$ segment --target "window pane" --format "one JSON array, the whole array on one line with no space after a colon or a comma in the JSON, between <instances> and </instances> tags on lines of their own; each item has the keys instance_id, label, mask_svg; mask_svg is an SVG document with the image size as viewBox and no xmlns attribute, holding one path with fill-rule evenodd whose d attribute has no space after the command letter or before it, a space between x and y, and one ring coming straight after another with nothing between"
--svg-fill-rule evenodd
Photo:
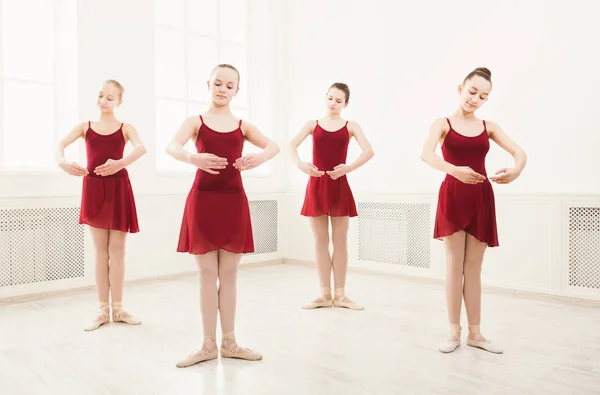
<instances>
[{"instance_id":1,"label":"window pane","mask_svg":"<svg viewBox=\"0 0 600 395\"><path fill-rule=\"evenodd\" d=\"M54 118L54 87L32 83L5 81L4 86L4 118L3 122L4 140L4 167L14 169L18 168L37 169L43 169L54 168L54 148L56 144L54 134L55 127ZM38 122L27 122L32 118L44 121Z\"/></svg>"},{"instance_id":2,"label":"window pane","mask_svg":"<svg viewBox=\"0 0 600 395\"><path fill-rule=\"evenodd\" d=\"M184 99L186 87L185 70L184 34L160 28L155 28L155 63L156 95L166 97L171 97L180 99Z\"/></svg>"},{"instance_id":3,"label":"window pane","mask_svg":"<svg viewBox=\"0 0 600 395\"><path fill-rule=\"evenodd\" d=\"M26 1L2 0L2 9L1 32L2 40L2 58L5 76L44 82L53 82L54 78L54 10L51 1L43 0L30 0Z\"/></svg>"},{"instance_id":4,"label":"window pane","mask_svg":"<svg viewBox=\"0 0 600 395\"><path fill-rule=\"evenodd\" d=\"M188 27L190 31L205 35L216 37L218 33L217 29L218 15L218 0L189 0L188 5Z\"/></svg>"},{"instance_id":5,"label":"window pane","mask_svg":"<svg viewBox=\"0 0 600 395\"><path fill-rule=\"evenodd\" d=\"M242 107L247 107L248 76L247 69L247 52L245 46L237 45L228 45L222 44L219 63L227 63L232 65L237 68L240 73L240 89L237 95L233 100L233 104Z\"/></svg>"},{"instance_id":6,"label":"window pane","mask_svg":"<svg viewBox=\"0 0 600 395\"><path fill-rule=\"evenodd\" d=\"M189 80L188 86L190 99L195 100L206 100L208 94L206 81L209 80L211 71L218 63L218 46L216 40L191 36L189 37L188 56Z\"/></svg>"},{"instance_id":7,"label":"window pane","mask_svg":"<svg viewBox=\"0 0 600 395\"><path fill-rule=\"evenodd\" d=\"M184 0L154 0L154 15L155 23L182 29L184 28Z\"/></svg>"},{"instance_id":8,"label":"window pane","mask_svg":"<svg viewBox=\"0 0 600 395\"><path fill-rule=\"evenodd\" d=\"M247 0L220 0L220 13L219 17L220 25L220 33L223 40L233 41L239 43L246 43L247 27Z\"/></svg>"},{"instance_id":9,"label":"window pane","mask_svg":"<svg viewBox=\"0 0 600 395\"><path fill-rule=\"evenodd\" d=\"M161 170L185 170L196 171L192 166L176 160L171 157L165 152L168 142L179 129L181 125L186 118L186 103L181 101L157 99L156 104L156 154L157 168ZM192 141L187 143L185 148L195 153Z\"/></svg>"}]
</instances>

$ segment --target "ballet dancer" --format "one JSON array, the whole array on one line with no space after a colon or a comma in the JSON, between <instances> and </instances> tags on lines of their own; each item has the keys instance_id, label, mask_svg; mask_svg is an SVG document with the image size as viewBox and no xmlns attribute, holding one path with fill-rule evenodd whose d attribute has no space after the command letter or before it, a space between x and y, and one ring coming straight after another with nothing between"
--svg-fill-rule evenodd
<instances>
[{"instance_id":1,"label":"ballet dancer","mask_svg":"<svg viewBox=\"0 0 600 395\"><path fill-rule=\"evenodd\" d=\"M255 125L236 118L231 112L230 103L239 90L240 74L233 65L221 64L214 68L207 83L211 101L209 109L201 115L187 118L169 143L166 152L175 159L198 167L193 185L186 201L177 250L179 252L193 254L199 271L200 285L200 300L204 337L203 347L177 363L176 367L186 367L219 357L216 342L217 316L220 312L222 336L220 352L222 358L236 358L248 360L261 360L262 356L260 352L241 347L237 343L234 334L237 288L237 272L242 253L254 252L254 248L249 205L242 181L241 171L253 169L271 159L279 152L278 146L260 132ZM245 140L262 149L262 153L242 154L242 149ZM194 141L198 153L189 152L183 148L190 138Z\"/></svg>"},{"instance_id":2,"label":"ballet dancer","mask_svg":"<svg viewBox=\"0 0 600 395\"><path fill-rule=\"evenodd\" d=\"M447 174L440 188L434 230L434 238L443 239L446 256L446 296L449 324L449 335L446 341L437 348L443 353L453 352L460 344L461 325L460 320L462 299L464 298L469 330L467 344L494 353L502 353L503 349L488 340L480 333L481 309L481 273L483 258L487 247L498 247L494 192L490 180L498 184L507 184L518 178L526 165L527 155L496 123L476 118L475 113L488 99L492 88L491 73L487 68L477 68L466 76L458 88L460 106L452 116L434 121L421 153L422 160L434 168ZM490 139L514 157L514 167L501 169L488 178L486 171L485 159L490 147ZM434 153L438 142L441 146L443 159Z\"/></svg>"},{"instance_id":3,"label":"ballet dancer","mask_svg":"<svg viewBox=\"0 0 600 395\"><path fill-rule=\"evenodd\" d=\"M365 164L374 156L374 152L359 123L345 120L340 115L349 103L350 91L346 84L338 82L331 85L325 97L327 113L323 118L306 122L299 132L291 141L289 146L292 160L299 169L310 176L306 190L301 215L309 217L316 247L316 263L321 296L301 307L311 309L322 307L340 307L357 310L365 308L345 296L345 290L348 261L347 239L349 224L349 218L357 216L355 202L346 175ZM296 148L310 135L312 135L313 149L312 162L302 162ZM352 136L356 139L362 151L358 158L352 164L346 164L348 147ZM332 229L333 255L329 251L329 220ZM332 299L331 290L331 274L333 270L334 294Z\"/></svg>"},{"instance_id":4,"label":"ballet dancer","mask_svg":"<svg viewBox=\"0 0 600 395\"><path fill-rule=\"evenodd\" d=\"M60 168L70 175L83 177L81 202L79 223L88 225L92 236L95 252L95 276L100 312L84 330L92 331L109 322L111 309L113 322L120 322L132 325L140 325L140 321L122 308L125 265L126 237L128 233L139 233L138 220L134 196L126 167L135 162L145 154L146 150L135 128L131 125L120 122L113 111L122 103L124 88L117 80L106 80L98 93L97 104L101 115L97 122L83 122L74 127L58 144L57 161ZM80 138L85 140L87 159L87 169L64 158L64 149ZM128 156L123 156L126 143L130 141L134 149ZM109 310L109 293L112 301Z\"/></svg>"}]
</instances>

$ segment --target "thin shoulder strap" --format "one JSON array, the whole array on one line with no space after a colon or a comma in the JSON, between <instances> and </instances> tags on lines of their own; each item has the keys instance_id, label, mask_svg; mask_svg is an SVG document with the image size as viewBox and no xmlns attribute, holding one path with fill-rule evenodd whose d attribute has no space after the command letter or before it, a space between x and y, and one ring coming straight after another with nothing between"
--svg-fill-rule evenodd
<instances>
[{"instance_id":1,"label":"thin shoulder strap","mask_svg":"<svg viewBox=\"0 0 600 395\"><path fill-rule=\"evenodd\" d=\"M200 120L203 125L204 123L202 115L199 115Z\"/></svg>"},{"instance_id":2,"label":"thin shoulder strap","mask_svg":"<svg viewBox=\"0 0 600 395\"><path fill-rule=\"evenodd\" d=\"M347 120L344 126L347 127L349 121Z\"/></svg>"},{"instance_id":3,"label":"thin shoulder strap","mask_svg":"<svg viewBox=\"0 0 600 395\"><path fill-rule=\"evenodd\" d=\"M450 122L449 118L446 118L447 121L450 128L452 128L452 126Z\"/></svg>"},{"instance_id":4,"label":"thin shoulder strap","mask_svg":"<svg viewBox=\"0 0 600 395\"><path fill-rule=\"evenodd\" d=\"M481 120L483 121L484 131L487 132L486 120L485 122L485 120Z\"/></svg>"},{"instance_id":5,"label":"thin shoulder strap","mask_svg":"<svg viewBox=\"0 0 600 395\"><path fill-rule=\"evenodd\" d=\"M242 123L242 119L240 119L239 122L239 127L241 128Z\"/></svg>"},{"instance_id":6,"label":"thin shoulder strap","mask_svg":"<svg viewBox=\"0 0 600 395\"><path fill-rule=\"evenodd\" d=\"M91 121L88 121L88 128L91 129Z\"/></svg>"},{"instance_id":7,"label":"thin shoulder strap","mask_svg":"<svg viewBox=\"0 0 600 395\"><path fill-rule=\"evenodd\" d=\"M124 124L124 122L122 122L120 126L120 129L122 129Z\"/></svg>"},{"instance_id":8,"label":"thin shoulder strap","mask_svg":"<svg viewBox=\"0 0 600 395\"><path fill-rule=\"evenodd\" d=\"M316 123L316 125L319 125L318 120L317 118Z\"/></svg>"}]
</instances>

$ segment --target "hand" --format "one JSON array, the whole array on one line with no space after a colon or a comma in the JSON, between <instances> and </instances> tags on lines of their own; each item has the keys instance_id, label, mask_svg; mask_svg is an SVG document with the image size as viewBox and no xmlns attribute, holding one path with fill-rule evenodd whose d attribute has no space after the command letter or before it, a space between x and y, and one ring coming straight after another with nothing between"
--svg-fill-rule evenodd
<instances>
[{"instance_id":1,"label":"hand","mask_svg":"<svg viewBox=\"0 0 600 395\"><path fill-rule=\"evenodd\" d=\"M108 159L106 163L97 167L94 169L94 173L100 176L108 176L114 174L124 168L121 161L119 160Z\"/></svg>"},{"instance_id":2,"label":"hand","mask_svg":"<svg viewBox=\"0 0 600 395\"><path fill-rule=\"evenodd\" d=\"M334 170L325 172L331 177L334 180L343 176L350 172L350 167L345 164L340 164L336 166L335 165Z\"/></svg>"},{"instance_id":3,"label":"hand","mask_svg":"<svg viewBox=\"0 0 600 395\"><path fill-rule=\"evenodd\" d=\"M62 170L71 175L78 176L84 176L88 174L88 173L87 169L81 166L74 162L68 162L64 161L59 164L59 166Z\"/></svg>"},{"instance_id":4,"label":"hand","mask_svg":"<svg viewBox=\"0 0 600 395\"><path fill-rule=\"evenodd\" d=\"M213 174L219 174L219 172L212 169L225 169L228 164L228 162L226 158L219 157L213 154L207 153L199 153L197 154L191 154L189 162L200 169L208 173Z\"/></svg>"},{"instance_id":5,"label":"hand","mask_svg":"<svg viewBox=\"0 0 600 395\"><path fill-rule=\"evenodd\" d=\"M489 177L491 181L501 184L507 184L515 180L521 174L516 169L512 168L502 168L495 173L495 175Z\"/></svg>"},{"instance_id":6,"label":"hand","mask_svg":"<svg viewBox=\"0 0 600 395\"><path fill-rule=\"evenodd\" d=\"M461 166L455 168L451 173L451 175L464 183L469 184L476 184L481 183L486 180L486 177L476 172L467 166Z\"/></svg>"},{"instance_id":7,"label":"hand","mask_svg":"<svg viewBox=\"0 0 600 395\"><path fill-rule=\"evenodd\" d=\"M315 166L311 163L305 162L303 162L298 166L301 171L307 174L312 177L320 177L325 174L325 172L320 170Z\"/></svg>"},{"instance_id":8,"label":"hand","mask_svg":"<svg viewBox=\"0 0 600 395\"><path fill-rule=\"evenodd\" d=\"M243 156L244 157L239 158L235 161L233 166L240 171L249 170L257 167L266 161L262 154L251 153Z\"/></svg>"}]
</instances>

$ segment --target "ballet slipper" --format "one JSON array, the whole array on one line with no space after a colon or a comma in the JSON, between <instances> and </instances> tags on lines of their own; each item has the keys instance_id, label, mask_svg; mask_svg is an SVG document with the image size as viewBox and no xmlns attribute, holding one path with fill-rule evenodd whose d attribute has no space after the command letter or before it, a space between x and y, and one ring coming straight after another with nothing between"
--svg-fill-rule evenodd
<instances>
[{"instance_id":1,"label":"ballet slipper","mask_svg":"<svg viewBox=\"0 0 600 395\"><path fill-rule=\"evenodd\" d=\"M122 302L112 302L112 318L113 322L122 322L131 325L140 325L142 321L140 321L129 313L122 309Z\"/></svg>"},{"instance_id":2,"label":"ballet slipper","mask_svg":"<svg viewBox=\"0 0 600 395\"><path fill-rule=\"evenodd\" d=\"M486 351L497 354L502 354L503 352L502 348L493 344L493 343L483 337L480 332L480 325L469 325L469 334L467 340L467 345L485 350Z\"/></svg>"},{"instance_id":3,"label":"ballet slipper","mask_svg":"<svg viewBox=\"0 0 600 395\"><path fill-rule=\"evenodd\" d=\"M362 310L365 308L360 305L346 297L344 292L344 288L335 288L335 295L333 301L333 307L347 308L353 310Z\"/></svg>"},{"instance_id":4,"label":"ballet slipper","mask_svg":"<svg viewBox=\"0 0 600 395\"><path fill-rule=\"evenodd\" d=\"M331 296L331 287L321 287L321 296L308 304L302 306L303 309L313 309L323 307L333 307L333 300Z\"/></svg>"},{"instance_id":5,"label":"ballet slipper","mask_svg":"<svg viewBox=\"0 0 600 395\"><path fill-rule=\"evenodd\" d=\"M461 326L458 324L449 324L449 334L447 340L439 345L438 348L439 351L445 353L450 353L456 350L460 346Z\"/></svg>"},{"instance_id":6,"label":"ballet slipper","mask_svg":"<svg viewBox=\"0 0 600 395\"><path fill-rule=\"evenodd\" d=\"M222 338L222 342L220 351L222 358L234 358L254 361L261 360L263 357L261 353L256 350L252 350L247 348L243 348L237 345L233 331L227 333L223 333Z\"/></svg>"},{"instance_id":7,"label":"ballet slipper","mask_svg":"<svg viewBox=\"0 0 600 395\"><path fill-rule=\"evenodd\" d=\"M107 303L100 303L100 311L98 315L92 322L88 327L84 328L85 331L92 331L97 329L101 326L109 322L110 321L109 316L109 304Z\"/></svg>"},{"instance_id":8,"label":"ballet slipper","mask_svg":"<svg viewBox=\"0 0 600 395\"><path fill-rule=\"evenodd\" d=\"M177 362L176 367L181 368L185 368L205 361L217 359L218 355L218 350L216 346L216 336L204 336L204 343L202 349L189 355L181 361ZM206 344L209 343L214 343L214 347L212 350L208 348Z\"/></svg>"}]
</instances>

